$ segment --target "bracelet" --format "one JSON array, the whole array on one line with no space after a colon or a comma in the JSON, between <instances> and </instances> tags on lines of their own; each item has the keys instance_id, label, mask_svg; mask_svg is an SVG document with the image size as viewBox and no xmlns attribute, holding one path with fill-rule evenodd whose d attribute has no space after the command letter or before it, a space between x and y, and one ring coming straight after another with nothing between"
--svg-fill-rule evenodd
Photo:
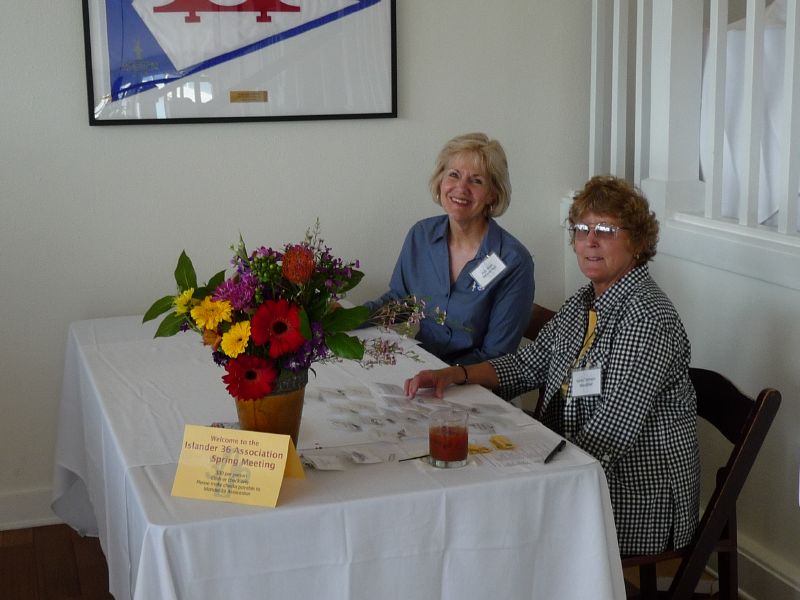
<instances>
[{"instance_id":1,"label":"bracelet","mask_svg":"<svg viewBox=\"0 0 800 600\"><path fill-rule=\"evenodd\" d=\"M464 374L464 381L456 385L464 385L468 383L469 383L468 372L465 366L460 364L456 364L455 366L457 366L461 368Z\"/></svg>"}]
</instances>

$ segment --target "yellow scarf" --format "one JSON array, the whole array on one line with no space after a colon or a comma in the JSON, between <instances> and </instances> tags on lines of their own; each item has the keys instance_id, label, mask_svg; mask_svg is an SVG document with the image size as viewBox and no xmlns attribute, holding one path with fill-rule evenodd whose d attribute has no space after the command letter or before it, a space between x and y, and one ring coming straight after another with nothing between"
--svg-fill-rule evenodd
<instances>
[{"instance_id":1,"label":"yellow scarf","mask_svg":"<svg viewBox=\"0 0 800 600\"><path fill-rule=\"evenodd\" d=\"M573 364L573 368L587 352L591 346L595 338L597 319L597 314L595 310L590 307L588 314L588 322L583 343L578 355ZM567 376L567 379L562 383L561 390L562 397L566 398L569 385L570 372Z\"/></svg>"}]
</instances>

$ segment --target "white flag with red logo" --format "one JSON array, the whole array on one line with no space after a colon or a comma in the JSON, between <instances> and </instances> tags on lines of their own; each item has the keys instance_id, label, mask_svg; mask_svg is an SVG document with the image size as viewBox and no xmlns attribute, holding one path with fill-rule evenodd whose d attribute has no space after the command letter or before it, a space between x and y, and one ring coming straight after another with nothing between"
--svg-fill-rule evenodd
<instances>
[{"instance_id":1,"label":"white flag with red logo","mask_svg":"<svg viewBox=\"0 0 800 600\"><path fill-rule=\"evenodd\" d=\"M326 24L341 11L359 4L358 0L133 0L133 7L178 71L217 57L242 50L254 44L285 35L292 35Z\"/></svg>"}]
</instances>

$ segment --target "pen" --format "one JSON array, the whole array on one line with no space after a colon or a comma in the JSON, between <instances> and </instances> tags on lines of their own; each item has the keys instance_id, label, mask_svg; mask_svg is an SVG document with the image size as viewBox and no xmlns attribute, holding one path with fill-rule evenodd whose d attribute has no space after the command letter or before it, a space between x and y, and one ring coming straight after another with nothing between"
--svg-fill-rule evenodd
<instances>
[{"instance_id":1,"label":"pen","mask_svg":"<svg viewBox=\"0 0 800 600\"><path fill-rule=\"evenodd\" d=\"M425 458L429 456L429 454L425 454L425 455L410 457L398 460L398 462L402 462L407 461L420 459Z\"/></svg>"},{"instance_id":2,"label":"pen","mask_svg":"<svg viewBox=\"0 0 800 600\"><path fill-rule=\"evenodd\" d=\"M564 448L566 444L566 440L562 439L554 449L548 454L544 460L544 464L549 463L555 456L559 452Z\"/></svg>"}]
</instances>

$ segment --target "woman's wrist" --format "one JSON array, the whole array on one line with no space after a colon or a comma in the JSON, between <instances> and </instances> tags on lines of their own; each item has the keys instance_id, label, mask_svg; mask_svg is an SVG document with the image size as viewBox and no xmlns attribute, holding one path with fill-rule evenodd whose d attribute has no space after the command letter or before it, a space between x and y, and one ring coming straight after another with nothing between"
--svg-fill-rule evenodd
<instances>
[{"instance_id":1,"label":"woman's wrist","mask_svg":"<svg viewBox=\"0 0 800 600\"><path fill-rule=\"evenodd\" d=\"M469 383L469 375L467 369L464 365L458 364L454 365L462 370L463 375L463 379L464 380L459 383L456 384L458 385L464 385L468 383Z\"/></svg>"}]
</instances>

